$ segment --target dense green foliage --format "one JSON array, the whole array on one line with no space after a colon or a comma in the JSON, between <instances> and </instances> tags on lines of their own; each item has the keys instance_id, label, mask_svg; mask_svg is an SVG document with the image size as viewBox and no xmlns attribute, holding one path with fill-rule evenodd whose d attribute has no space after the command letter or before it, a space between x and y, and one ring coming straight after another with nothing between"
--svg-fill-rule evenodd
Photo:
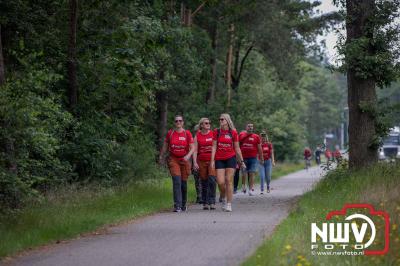
<instances>
[{"instance_id":1,"label":"dense green foliage","mask_svg":"<svg viewBox=\"0 0 400 266\"><path fill-rule=\"evenodd\" d=\"M101 1L95 0L79 1L76 45L78 104L71 109L68 94L70 81L67 72L70 8L67 0L47 1L33 1L19 0L0 2L0 23L6 82L0 88L0 207L20 207L27 195L36 198L53 187L77 182L81 184L92 182L110 185L153 176L159 170L154 161L159 143L169 125L161 120L164 111L169 123L175 113L183 113L187 129L192 129L201 116L209 116L214 123L219 113L227 111L231 114L238 129L242 129L247 121L252 120L259 130L266 127L276 148L276 157L280 160L300 158L302 147L322 142L323 134L339 125L342 99L339 78L334 77L314 59L316 35L336 21L337 16L333 14L317 17L313 10L319 4L306 1L274 1L267 4L263 1L233 1L226 4L221 1L210 1L194 16L190 27L180 22L180 3L194 11L202 1ZM231 105L227 107L226 56L231 41L233 46L233 81ZM235 25L234 40L230 40L228 29L231 24ZM212 44L216 30L218 34L216 45ZM213 86L214 98L210 97ZM217 71L212 74L213 65Z\"/></svg>"}]
</instances>

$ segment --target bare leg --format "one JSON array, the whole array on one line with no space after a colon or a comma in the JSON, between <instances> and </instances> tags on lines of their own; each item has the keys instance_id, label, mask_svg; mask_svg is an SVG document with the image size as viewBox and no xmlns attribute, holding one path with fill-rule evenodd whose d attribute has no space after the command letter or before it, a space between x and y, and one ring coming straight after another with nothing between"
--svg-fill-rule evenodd
<instances>
[{"instance_id":1,"label":"bare leg","mask_svg":"<svg viewBox=\"0 0 400 266\"><path fill-rule=\"evenodd\" d=\"M244 189L243 193L244 192L245 192L246 187L246 183L247 177L248 179L247 173L248 172L244 171L242 173L242 189Z\"/></svg>"},{"instance_id":2,"label":"bare leg","mask_svg":"<svg viewBox=\"0 0 400 266\"><path fill-rule=\"evenodd\" d=\"M233 195L233 191L232 182L235 171L235 169L233 168L227 168L226 171L226 178L225 183L226 189L227 203L231 203L232 201Z\"/></svg>"},{"instance_id":3,"label":"bare leg","mask_svg":"<svg viewBox=\"0 0 400 266\"><path fill-rule=\"evenodd\" d=\"M225 184L225 169L217 169L217 183L219 188L220 194L220 198L225 198L226 193Z\"/></svg>"},{"instance_id":4,"label":"bare leg","mask_svg":"<svg viewBox=\"0 0 400 266\"><path fill-rule=\"evenodd\" d=\"M248 172L249 178L249 189L252 190L254 189L254 181L255 173L253 172L249 173Z\"/></svg>"}]
</instances>

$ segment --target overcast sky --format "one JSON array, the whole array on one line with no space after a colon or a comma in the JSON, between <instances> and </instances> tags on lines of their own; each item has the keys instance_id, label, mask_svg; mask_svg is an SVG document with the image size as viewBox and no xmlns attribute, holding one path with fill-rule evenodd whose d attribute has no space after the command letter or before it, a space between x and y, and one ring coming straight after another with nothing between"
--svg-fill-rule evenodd
<instances>
[{"instance_id":1,"label":"overcast sky","mask_svg":"<svg viewBox=\"0 0 400 266\"><path fill-rule=\"evenodd\" d=\"M336 42L337 42L337 38L336 33L332 31L324 36L320 36L317 40L325 40L327 48L326 54L329 60L329 62L333 64L337 56L337 52L335 48ZM333 1L331 0L319 0L321 1L321 5L316 9L318 9L323 13L328 13L334 11L338 11L339 9L335 6L333 5Z\"/></svg>"}]
</instances>

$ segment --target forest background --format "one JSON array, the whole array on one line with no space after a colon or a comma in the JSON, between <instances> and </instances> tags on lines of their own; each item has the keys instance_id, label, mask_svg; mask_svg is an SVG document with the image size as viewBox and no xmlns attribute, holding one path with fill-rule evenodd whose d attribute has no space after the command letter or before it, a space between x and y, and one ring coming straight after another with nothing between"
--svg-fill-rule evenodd
<instances>
[{"instance_id":1,"label":"forest background","mask_svg":"<svg viewBox=\"0 0 400 266\"><path fill-rule=\"evenodd\" d=\"M56 0L16 1L0 1L0 210L19 208L28 200L37 199L53 188L73 184L83 185L93 183L109 186L122 184L144 178L161 176L162 170L155 163L160 144L172 122L175 114L182 114L185 119L185 128L192 130L201 117L209 117L216 128L220 112L230 113L238 130L242 130L249 120L255 124L257 132L265 128L274 144L276 158L281 161L301 160L304 146L314 147L322 142L326 133L338 134L341 124L346 122L347 93L345 76L333 70L325 59L323 43L317 43L317 37L342 21L343 16L339 13L322 14L317 11L320 3L300 0L258 1L190 1ZM400 102L400 84L395 83L390 87L378 92L382 101ZM391 124L399 123L395 117L389 117Z\"/></svg>"}]
</instances>

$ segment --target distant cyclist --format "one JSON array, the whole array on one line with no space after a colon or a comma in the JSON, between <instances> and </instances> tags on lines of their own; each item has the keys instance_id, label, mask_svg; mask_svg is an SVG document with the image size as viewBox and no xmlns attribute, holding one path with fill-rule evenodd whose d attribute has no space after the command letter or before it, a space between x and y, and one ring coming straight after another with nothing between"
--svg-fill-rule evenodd
<instances>
[{"instance_id":1,"label":"distant cyclist","mask_svg":"<svg viewBox=\"0 0 400 266\"><path fill-rule=\"evenodd\" d=\"M264 162L262 149L261 148L261 141L259 136L254 133L254 127L253 123L248 123L246 126L246 131L239 134L239 138L240 148L245 162L246 168L242 170L243 174L242 179L242 190L245 194L246 188L246 179L250 180L249 181L249 194L251 197L254 193L254 181L255 175L257 171L258 165L257 155L258 155L262 164Z\"/></svg>"},{"instance_id":2,"label":"distant cyclist","mask_svg":"<svg viewBox=\"0 0 400 266\"><path fill-rule=\"evenodd\" d=\"M335 150L333 153L333 158L335 159L336 163L339 163L342 157L342 154L341 154L339 146L337 146L336 145Z\"/></svg>"},{"instance_id":3,"label":"distant cyclist","mask_svg":"<svg viewBox=\"0 0 400 266\"><path fill-rule=\"evenodd\" d=\"M200 130L196 134L194 140L195 151L193 154L194 168L198 170L201 181L201 200L203 204L203 210L215 210L216 179L216 174L215 170L211 165L211 157L213 141L213 131L210 130L211 126L210 120L207 118L201 118L198 125Z\"/></svg>"},{"instance_id":4,"label":"distant cyclist","mask_svg":"<svg viewBox=\"0 0 400 266\"><path fill-rule=\"evenodd\" d=\"M309 147L305 147L304 152L305 168L306 169L308 169L311 165L312 152L310 148Z\"/></svg>"},{"instance_id":5,"label":"distant cyclist","mask_svg":"<svg viewBox=\"0 0 400 266\"><path fill-rule=\"evenodd\" d=\"M322 150L321 145L318 145L315 151L315 160L317 165L320 165L321 163L321 155L323 151Z\"/></svg>"},{"instance_id":6,"label":"distant cyclist","mask_svg":"<svg viewBox=\"0 0 400 266\"><path fill-rule=\"evenodd\" d=\"M191 166L189 161L192 153L194 152L193 137L189 130L185 130L183 127L184 123L183 116L179 115L175 115L175 126L173 129L169 130L163 144L159 157L160 164L164 162L164 154L169 150L168 165L173 183L174 212L179 212L187 210L186 204L187 200L187 180L191 170Z\"/></svg>"},{"instance_id":7,"label":"distant cyclist","mask_svg":"<svg viewBox=\"0 0 400 266\"><path fill-rule=\"evenodd\" d=\"M221 114L219 119L220 127L214 130L213 145L211 159L211 166L216 168L217 174L217 181L221 194L226 198L226 202L223 207L223 211L232 212L232 199L233 197L232 180L236 167L236 158L238 158L241 167L245 168L246 166L243 161L243 158L240 150L238 138L238 134L230 117L229 114Z\"/></svg>"},{"instance_id":8,"label":"distant cyclist","mask_svg":"<svg viewBox=\"0 0 400 266\"><path fill-rule=\"evenodd\" d=\"M327 165L328 170L330 166L330 162L332 157L332 153L328 147L327 147L325 151L325 157L327 161L326 163Z\"/></svg>"}]
</instances>

